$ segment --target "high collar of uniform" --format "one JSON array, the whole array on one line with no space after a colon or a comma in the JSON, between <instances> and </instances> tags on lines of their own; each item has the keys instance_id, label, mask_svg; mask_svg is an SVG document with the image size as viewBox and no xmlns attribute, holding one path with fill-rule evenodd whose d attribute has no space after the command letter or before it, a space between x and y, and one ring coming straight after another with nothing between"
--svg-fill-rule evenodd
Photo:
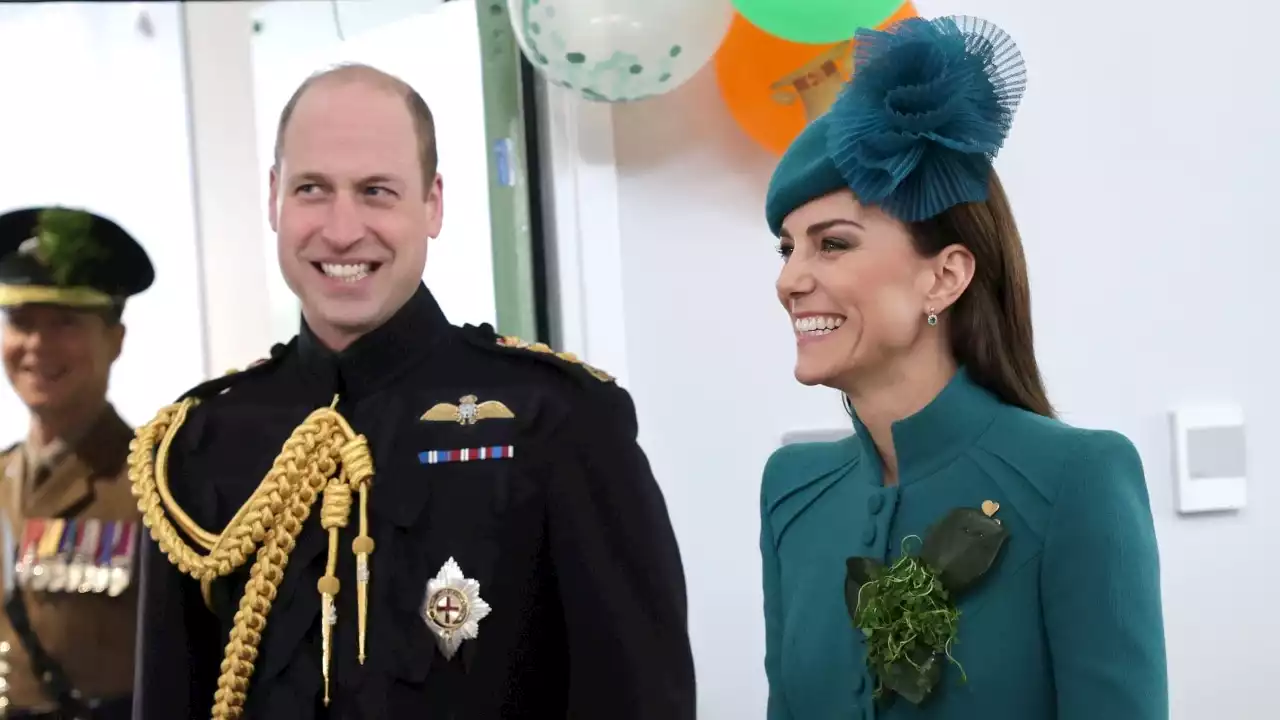
<instances>
[{"instance_id":1,"label":"high collar of uniform","mask_svg":"<svg viewBox=\"0 0 1280 720\"><path fill-rule=\"evenodd\" d=\"M431 349L446 338L451 326L429 290L421 282L416 292L387 322L358 339L342 352L335 352L320 342L303 319L298 341L298 349L301 366L310 381L326 392L357 399L376 391L398 377L402 372L420 361Z\"/></svg>"},{"instance_id":2,"label":"high collar of uniform","mask_svg":"<svg viewBox=\"0 0 1280 720\"><path fill-rule=\"evenodd\" d=\"M974 382L966 370L961 368L936 397L920 411L892 424L892 435L898 466L899 482L904 485L926 478L952 462L974 444L990 424L1001 403L994 395ZM877 470L881 469L879 452L854 407L853 421L858 439L862 446L864 456L877 459Z\"/></svg>"}]
</instances>

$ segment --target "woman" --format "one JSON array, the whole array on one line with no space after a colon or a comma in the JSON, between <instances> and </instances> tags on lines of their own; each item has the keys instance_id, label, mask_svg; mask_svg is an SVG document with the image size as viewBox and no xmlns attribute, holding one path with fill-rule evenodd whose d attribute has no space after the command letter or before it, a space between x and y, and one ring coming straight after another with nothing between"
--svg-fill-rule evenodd
<instances>
[{"instance_id":1,"label":"woman","mask_svg":"<svg viewBox=\"0 0 1280 720\"><path fill-rule=\"evenodd\" d=\"M1141 462L1133 445L1119 433L1076 429L1055 420L1034 358L1027 273L1016 225L992 166L1026 82L1022 61L1009 37L985 20L919 18L858 36L854 80L829 112L806 129L781 160L770 184L766 215L785 259L776 290L797 331L797 380L843 391L857 434L842 442L788 446L774 453L764 473L761 508L769 719L919 718L969 720L1163 720L1169 716L1157 546Z\"/></svg>"}]
</instances>

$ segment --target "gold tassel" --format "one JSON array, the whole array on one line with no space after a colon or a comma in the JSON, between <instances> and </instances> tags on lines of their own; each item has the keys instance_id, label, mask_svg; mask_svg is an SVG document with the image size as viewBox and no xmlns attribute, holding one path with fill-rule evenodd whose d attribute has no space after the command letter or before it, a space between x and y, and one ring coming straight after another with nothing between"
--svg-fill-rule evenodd
<instances>
[{"instance_id":1,"label":"gold tassel","mask_svg":"<svg viewBox=\"0 0 1280 720\"><path fill-rule=\"evenodd\" d=\"M352 548L356 557L357 575L358 633L358 660L362 665L366 658L367 613L368 605L368 585L370 576L369 559L375 545L368 532L368 494L373 475L372 462L365 447L363 454L360 444L349 444L344 446L340 452L343 459L344 467L351 488L360 491L360 503L359 536L353 541Z\"/></svg>"},{"instance_id":2,"label":"gold tassel","mask_svg":"<svg viewBox=\"0 0 1280 720\"><path fill-rule=\"evenodd\" d=\"M321 525L329 534L328 556L325 575L318 582L318 589L322 596L322 672L324 677L325 693L324 699L325 705L329 705L329 687L332 650L332 633L337 620L335 599L341 585L336 575L336 568L340 529L348 525L351 507L351 488L345 481L346 471L344 467L342 476L329 482L324 489L321 513Z\"/></svg>"}]
</instances>

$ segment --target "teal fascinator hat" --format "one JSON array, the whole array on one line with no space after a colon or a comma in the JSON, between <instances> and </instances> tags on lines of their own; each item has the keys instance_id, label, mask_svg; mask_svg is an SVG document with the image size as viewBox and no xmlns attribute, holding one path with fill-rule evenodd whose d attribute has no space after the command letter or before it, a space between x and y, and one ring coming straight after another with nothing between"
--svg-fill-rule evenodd
<instances>
[{"instance_id":1,"label":"teal fascinator hat","mask_svg":"<svg viewBox=\"0 0 1280 720\"><path fill-rule=\"evenodd\" d=\"M856 34L853 76L831 108L812 123L793 141L773 173L766 199L766 219L775 236L780 234L783 219L799 206L834 191L849 187L862 203L881 207L887 214L908 223L929 219L958 204L985 201L993 160L1004 143L1026 86L1026 66L1013 39L993 23L973 17L946 17L934 19L909 18L885 30L862 29Z\"/></svg>"}]
</instances>

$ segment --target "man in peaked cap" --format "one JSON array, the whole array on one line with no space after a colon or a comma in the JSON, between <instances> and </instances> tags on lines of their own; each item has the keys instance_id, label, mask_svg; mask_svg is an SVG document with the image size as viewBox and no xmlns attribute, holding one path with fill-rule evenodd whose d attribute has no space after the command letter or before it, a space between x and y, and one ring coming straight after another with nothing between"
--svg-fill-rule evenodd
<instances>
[{"instance_id":1,"label":"man in peaked cap","mask_svg":"<svg viewBox=\"0 0 1280 720\"><path fill-rule=\"evenodd\" d=\"M144 249L116 223L87 211L59 208L28 208L0 215L0 306L3 310L2 354L6 376L31 415L27 438L0 453L0 523L3 527L3 607L0 613L0 717L107 720L131 716L137 598L132 576L137 510L127 477L127 454L133 432L107 401L109 373L122 348L125 332L121 319L126 299L149 288L155 273Z\"/></svg>"}]
</instances>

